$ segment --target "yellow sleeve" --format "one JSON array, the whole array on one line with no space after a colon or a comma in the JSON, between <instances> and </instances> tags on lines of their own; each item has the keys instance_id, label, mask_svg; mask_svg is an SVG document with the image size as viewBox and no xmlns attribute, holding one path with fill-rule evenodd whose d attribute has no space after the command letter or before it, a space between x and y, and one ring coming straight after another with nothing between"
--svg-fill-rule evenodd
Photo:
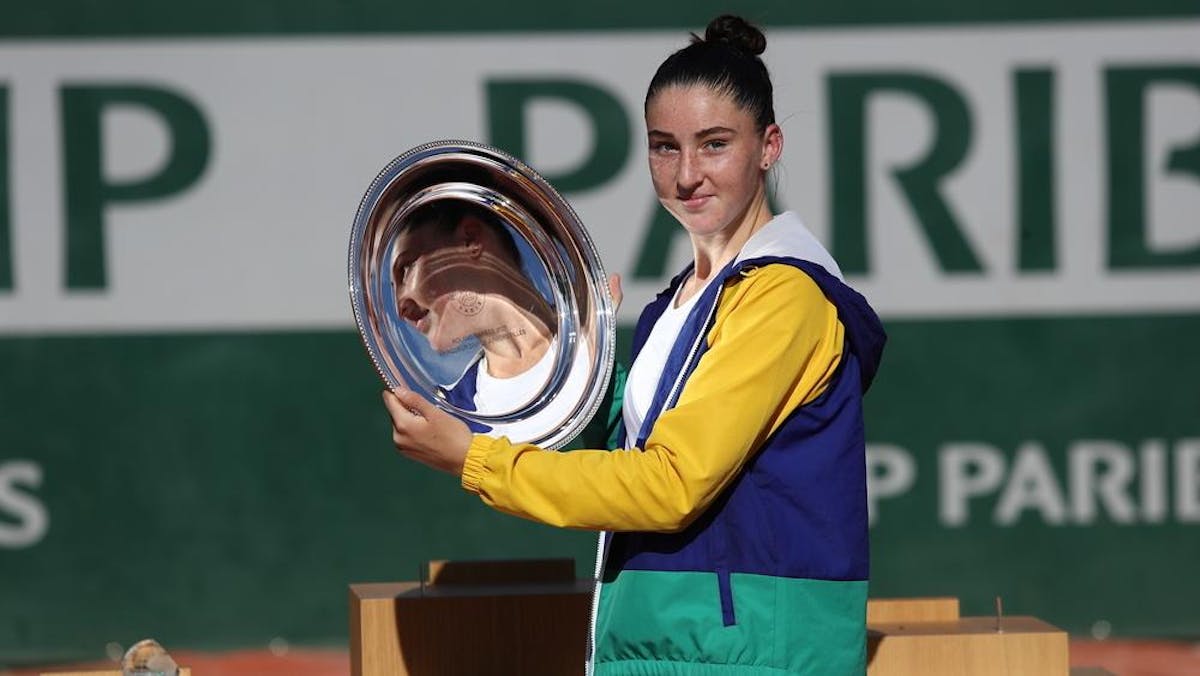
<instances>
[{"instance_id":1,"label":"yellow sleeve","mask_svg":"<svg viewBox=\"0 0 1200 676\"><path fill-rule=\"evenodd\" d=\"M511 444L507 439L475 435L464 466L462 486L478 494L485 503L501 511L561 527L622 531L677 531L689 525L733 479L749 457L795 408L817 397L827 387L843 353L843 330L835 309L808 275L791 266L776 264L750 271L723 288L715 323L707 338L710 346L683 389L676 406L659 416L643 449L593 450L547 453L535 446Z\"/></svg>"}]
</instances>

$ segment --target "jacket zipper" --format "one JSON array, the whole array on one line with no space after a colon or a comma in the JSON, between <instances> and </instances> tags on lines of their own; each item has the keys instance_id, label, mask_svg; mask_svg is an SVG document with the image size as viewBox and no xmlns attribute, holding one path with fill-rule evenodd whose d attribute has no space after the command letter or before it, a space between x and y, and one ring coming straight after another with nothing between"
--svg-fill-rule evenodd
<instances>
[{"instance_id":1,"label":"jacket zipper","mask_svg":"<svg viewBox=\"0 0 1200 676\"><path fill-rule=\"evenodd\" d=\"M593 676L594 671L596 640L596 630L602 575L607 556L605 551L606 539L609 534L605 531L599 533L598 540L591 610L589 620L589 628L585 672L586 676Z\"/></svg>"},{"instance_id":2,"label":"jacket zipper","mask_svg":"<svg viewBox=\"0 0 1200 676\"><path fill-rule=\"evenodd\" d=\"M610 534L606 531L601 531L599 535L594 576L594 588L590 614L585 672L586 676L593 676L595 664L596 636L602 577L607 558L606 541ZM720 289L710 306L707 317L684 362L684 367L677 376L661 412L673 406L683 382L685 374L691 372L689 366L694 360L710 328L720 297Z\"/></svg>"}]
</instances>

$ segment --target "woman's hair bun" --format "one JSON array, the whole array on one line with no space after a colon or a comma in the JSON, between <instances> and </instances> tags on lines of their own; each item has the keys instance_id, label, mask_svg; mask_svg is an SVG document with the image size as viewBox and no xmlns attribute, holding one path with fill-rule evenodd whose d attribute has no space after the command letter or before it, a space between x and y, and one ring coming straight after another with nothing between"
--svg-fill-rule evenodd
<instances>
[{"instance_id":1,"label":"woman's hair bun","mask_svg":"<svg viewBox=\"0 0 1200 676\"><path fill-rule=\"evenodd\" d=\"M756 27L739 16L726 14L716 17L707 25L704 37L704 42L715 43L725 43L752 56L760 56L766 49L766 39L763 33Z\"/></svg>"}]
</instances>

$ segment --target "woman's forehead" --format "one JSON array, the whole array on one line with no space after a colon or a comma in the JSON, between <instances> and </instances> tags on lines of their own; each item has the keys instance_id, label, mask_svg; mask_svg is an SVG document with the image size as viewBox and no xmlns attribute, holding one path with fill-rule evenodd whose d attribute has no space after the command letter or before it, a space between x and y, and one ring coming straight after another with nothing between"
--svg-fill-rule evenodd
<instances>
[{"instance_id":1,"label":"woman's forehead","mask_svg":"<svg viewBox=\"0 0 1200 676\"><path fill-rule=\"evenodd\" d=\"M648 131L659 131L667 133L688 133L713 127L739 128L753 125L753 119L749 112L741 108L729 94L702 84L689 85L674 85L661 90L647 103L646 118Z\"/></svg>"}]
</instances>

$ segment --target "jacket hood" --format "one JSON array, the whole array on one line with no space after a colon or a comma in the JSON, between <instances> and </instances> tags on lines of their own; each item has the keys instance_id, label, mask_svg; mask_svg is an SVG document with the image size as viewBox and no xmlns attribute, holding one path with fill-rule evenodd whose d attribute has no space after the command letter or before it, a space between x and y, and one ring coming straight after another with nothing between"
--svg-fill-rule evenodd
<instances>
[{"instance_id":1,"label":"jacket hood","mask_svg":"<svg viewBox=\"0 0 1200 676\"><path fill-rule=\"evenodd\" d=\"M846 283L840 268L831 255L793 212L784 212L767 223L748 240L735 260L734 269L740 269L746 266L771 262L792 262L810 275L837 309L851 348L859 360L863 393L869 388L879 367L886 338L882 323L865 298Z\"/></svg>"},{"instance_id":2,"label":"jacket hood","mask_svg":"<svg viewBox=\"0 0 1200 676\"><path fill-rule=\"evenodd\" d=\"M739 262L755 258L768 257L794 258L811 262L820 266L839 280L844 281L843 274L833 257L808 229L794 212L788 211L774 217L748 239L735 260Z\"/></svg>"}]
</instances>

